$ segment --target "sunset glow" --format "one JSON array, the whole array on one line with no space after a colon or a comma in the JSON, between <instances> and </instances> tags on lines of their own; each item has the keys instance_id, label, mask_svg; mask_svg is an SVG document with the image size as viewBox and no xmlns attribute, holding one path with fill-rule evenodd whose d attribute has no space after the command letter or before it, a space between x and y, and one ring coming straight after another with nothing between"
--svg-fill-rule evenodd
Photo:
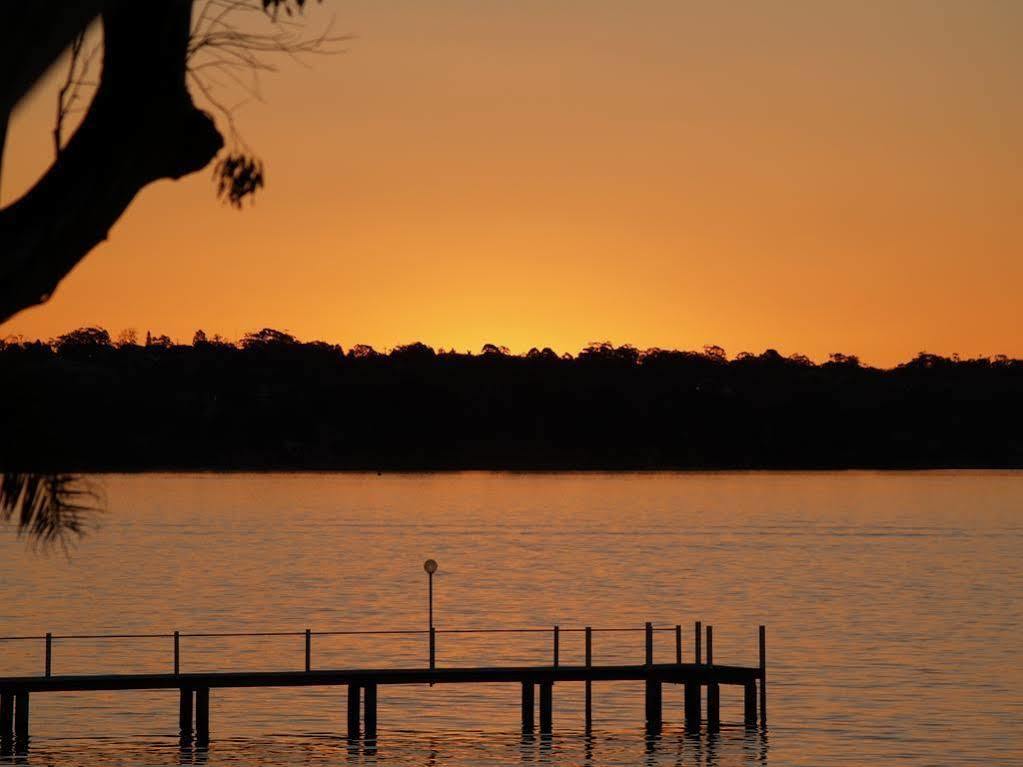
<instances>
[{"instance_id":1,"label":"sunset glow","mask_svg":"<svg viewBox=\"0 0 1023 767\"><path fill-rule=\"evenodd\" d=\"M311 58L307 68L288 62L261 82L264 99L237 113L244 139L268 164L268 188L242 213L217 203L208 172L145 189L105 242L72 273L49 303L13 318L0 333L47 338L81 325L152 330L188 343L197 328L234 338L265 325L342 344L367 343L382 348L418 340L439 347L477 350L489 341L521 352L538 345L573 352L593 340L684 349L719 343L731 354L770 347L819 359L843 351L878 365L893 365L919 352L1023 355L1023 318L1017 298L1023 281L1023 105L1022 5L994 2L866 4L754 3L741 7L645 0L634 2L330 2L307 10L308 25L354 35L342 56ZM51 160L54 75L15 116L8 141L1 200L20 195Z\"/></svg>"}]
</instances>

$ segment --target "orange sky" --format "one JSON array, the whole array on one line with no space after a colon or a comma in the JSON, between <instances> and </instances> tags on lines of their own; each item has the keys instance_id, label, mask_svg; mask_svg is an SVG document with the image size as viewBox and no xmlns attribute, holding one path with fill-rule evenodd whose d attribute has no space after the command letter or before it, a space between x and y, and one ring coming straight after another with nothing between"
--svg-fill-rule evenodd
<instances>
[{"instance_id":1,"label":"orange sky","mask_svg":"<svg viewBox=\"0 0 1023 767\"><path fill-rule=\"evenodd\" d=\"M288 330L302 338L389 346L414 340L466 350L492 341L521 352L536 344L574 352L592 340L687 349L717 342L731 353L772 347L821 359L833 351L856 353L873 364L890 365L918 352L1023 355L1023 314L1018 305L1023 278L1023 47L1019 45L1023 5L1011 0L699 3L676 0L361 0L327 0L306 15L315 30L335 16L334 30L356 35L343 56L309 59L310 69L284 61L278 74L262 79L263 102L250 103L237 114L243 135L268 165L268 190L241 213L217 203L208 173L147 188L101 246L74 271L47 305L23 313L0 328L0 333L47 337L84 324L155 331L187 342L197 327L232 337L266 325ZM43 89L20 110L11 126L1 194L4 201L21 192L51 159L52 89Z\"/></svg>"}]
</instances>

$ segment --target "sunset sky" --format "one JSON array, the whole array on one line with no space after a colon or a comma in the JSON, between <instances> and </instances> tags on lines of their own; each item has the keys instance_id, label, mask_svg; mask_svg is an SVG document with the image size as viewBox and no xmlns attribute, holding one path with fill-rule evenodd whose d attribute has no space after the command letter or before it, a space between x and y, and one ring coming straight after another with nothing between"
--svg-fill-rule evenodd
<instances>
[{"instance_id":1,"label":"sunset sky","mask_svg":"<svg viewBox=\"0 0 1023 767\"><path fill-rule=\"evenodd\" d=\"M311 33L325 28L354 36L341 56L279 61L281 71L261 79L263 102L249 103L236 114L242 135L267 164L268 188L242 213L218 203L209 172L145 189L105 243L80 264L49 303L0 325L0 333L46 338L85 324L154 331L188 342L196 328L232 337L267 325L304 338L387 347L416 340L464 351L492 341L518 351L545 345L573 353L592 340L686 349L719 343L731 354L772 348L822 359L832 352L856 353L871 364L892 365L919 352L1023 355L1023 4L1013 0L699 3L676 0L328 0L305 13ZM53 78L17 113L9 136L0 201L17 197L52 160Z\"/></svg>"}]
</instances>

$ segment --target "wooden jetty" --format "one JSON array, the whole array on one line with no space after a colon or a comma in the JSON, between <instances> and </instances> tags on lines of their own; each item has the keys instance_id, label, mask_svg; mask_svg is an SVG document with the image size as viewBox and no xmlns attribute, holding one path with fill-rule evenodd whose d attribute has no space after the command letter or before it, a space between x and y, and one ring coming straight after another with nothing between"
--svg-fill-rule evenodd
<instances>
[{"instance_id":1,"label":"wooden jetty","mask_svg":"<svg viewBox=\"0 0 1023 767\"><path fill-rule=\"evenodd\" d=\"M592 729L593 683L613 681L641 681L645 688L645 723L648 733L659 733L663 726L663 684L684 685L684 726L689 732L715 731L721 726L720 687L725 684L744 688L743 722L745 726L766 728L766 631L759 627L759 662L757 666L715 665L713 658L713 627L695 623L693 659L683 662L682 626L633 628L459 629L416 631L355 631L293 632L128 634L0 637L0 643L44 641L44 674L37 676L0 677L0 751L7 754L28 751L30 698L35 694L75 691L118 691L176 689L180 691L179 724L182 743L209 744L211 689L224 688L336 686L347 688L347 737L353 740L378 738L377 700L380 686L495 683L518 684L521 688L521 726L524 733L536 732L536 707L539 698L539 733L552 734L554 685L561 683L585 684L585 729ZM304 670L188 673L181 670L181 639L200 637L278 637L305 637L305 661ZM173 640L173 671L168 673L77 675L52 674L54 641L140 639L164 638ZM371 636L429 634L429 664L424 668L317 669L312 664L312 646L315 636ZM520 666L439 667L436 662L436 634L550 633L553 651L550 665ZM634 665L599 665L593 663L593 634L612 631L645 633L645 662ZM560 662L560 639L564 633L584 633L585 660L583 665L566 665ZM674 633L674 663L654 663L654 635L658 632ZM706 659L702 655L705 635Z\"/></svg>"}]
</instances>

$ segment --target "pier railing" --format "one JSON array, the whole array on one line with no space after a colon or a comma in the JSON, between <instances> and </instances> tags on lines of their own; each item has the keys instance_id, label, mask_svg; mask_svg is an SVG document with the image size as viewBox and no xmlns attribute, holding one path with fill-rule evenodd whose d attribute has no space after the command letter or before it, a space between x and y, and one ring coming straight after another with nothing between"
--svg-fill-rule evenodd
<instances>
[{"instance_id":1,"label":"pier railing","mask_svg":"<svg viewBox=\"0 0 1023 767\"><path fill-rule=\"evenodd\" d=\"M213 631L149 633L97 633L0 636L0 643L40 643L43 657L43 676L52 677L56 643L165 639L172 646L168 648L168 672L182 674L182 647L186 640L252 638L280 638L293 637L302 641L304 648L304 670L311 671L314 667L314 640L319 637L426 637L428 668L437 668L436 640L438 635L464 636L505 635L546 635L550 637L550 663L556 669L562 662L562 636L567 634L584 635L584 663L587 667L593 663L593 634L645 634L644 663L653 664L654 634L671 633L674 639L674 662L683 663L683 633L681 625L659 626L648 623L643 627L591 627L565 627L561 626L518 628L514 627L376 630L315 630L308 628L298 631ZM693 634L694 643L692 663L703 663L701 622L696 622ZM707 662L713 663L713 628L706 626Z\"/></svg>"}]
</instances>

